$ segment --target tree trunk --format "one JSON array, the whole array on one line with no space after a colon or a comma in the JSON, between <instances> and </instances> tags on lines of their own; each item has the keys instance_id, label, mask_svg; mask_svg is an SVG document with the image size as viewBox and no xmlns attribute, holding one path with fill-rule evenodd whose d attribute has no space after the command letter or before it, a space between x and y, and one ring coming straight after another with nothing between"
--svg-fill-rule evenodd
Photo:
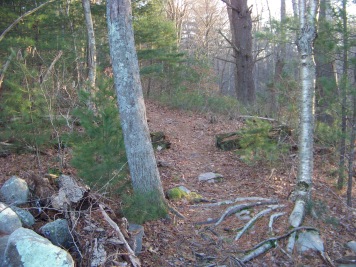
<instances>
[{"instance_id":1,"label":"tree trunk","mask_svg":"<svg viewBox=\"0 0 356 267\"><path fill-rule=\"evenodd\" d=\"M283 69L285 64L286 50L286 42L284 42L284 41L286 37L286 32L283 26L281 29L281 33L282 43L278 45L277 50L277 61L276 61L274 77L273 87L270 88L270 112L271 116L273 116L277 114L278 110L278 101L277 97L278 93L278 84L282 81ZM281 7L280 11L281 13L280 20L282 24L283 25L286 19L286 7L285 0L281 0Z\"/></svg>"},{"instance_id":2,"label":"tree trunk","mask_svg":"<svg viewBox=\"0 0 356 267\"><path fill-rule=\"evenodd\" d=\"M346 8L347 0L343 0L343 4L342 8L343 18L343 75L341 83L341 137L339 151L340 156L339 163L339 174L338 181L337 186L338 184L338 189L342 189L344 185L345 167L346 142L346 116L347 94L346 90L347 86L347 82L348 62L348 55L347 48L348 50L347 17Z\"/></svg>"},{"instance_id":3,"label":"tree trunk","mask_svg":"<svg viewBox=\"0 0 356 267\"><path fill-rule=\"evenodd\" d=\"M310 198L312 182L313 168L313 139L314 117L314 101L315 79L315 64L313 58L313 44L316 37L316 29L315 25L317 5L317 0L313 0L309 2L309 12L306 12L305 0L299 0L299 12L300 34L297 43L299 55L300 68L301 90L300 122L299 145L299 165L296 189L294 196L296 197L294 210L292 212L289 219L290 223L293 227L297 227L301 225L305 214L305 205Z\"/></svg>"},{"instance_id":4,"label":"tree trunk","mask_svg":"<svg viewBox=\"0 0 356 267\"><path fill-rule=\"evenodd\" d=\"M232 33L232 41L234 53L234 58L236 66L235 81L235 88L238 100L239 100L246 105L252 105L255 101L255 86L253 76L254 60L252 54L252 30L251 7L248 7L247 0L223 0L227 5L231 31Z\"/></svg>"},{"instance_id":5,"label":"tree trunk","mask_svg":"<svg viewBox=\"0 0 356 267\"><path fill-rule=\"evenodd\" d=\"M348 179L347 194L347 205L351 207L352 207L352 188L354 172L354 168L355 150L356 129L356 93L354 90L352 100L353 98L353 109L352 122L352 126L350 138L350 142L349 161ZM354 64L354 84L356 84L356 64Z\"/></svg>"},{"instance_id":6,"label":"tree trunk","mask_svg":"<svg viewBox=\"0 0 356 267\"><path fill-rule=\"evenodd\" d=\"M315 43L315 51L316 73L316 117L317 121L324 122L324 118L328 109L329 109L332 100L330 96L334 98L336 91L337 86L335 74L333 65L333 61L331 58L330 51L325 44L325 42L328 37L329 33L327 24L331 21L328 17L327 12L330 8L330 0L320 0L320 7L318 25L318 31L320 35ZM330 88L335 88L334 92L328 92L323 83L326 78L331 85Z\"/></svg>"},{"instance_id":7,"label":"tree trunk","mask_svg":"<svg viewBox=\"0 0 356 267\"><path fill-rule=\"evenodd\" d=\"M84 13L87 31L88 45L88 55L87 59L88 71L88 77L90 88L90 93L93 93L95 87L96 75L96 46L94 30L90 7L90 0L82 0L82 2Z\"/></svg>"},{"instance_id":8,"label":"tree trunk","mask_svg":"<svg viewBox=\"0 0 356 267\"><path fill-rule=\"evenodd\" d=\"M126 151L133 187L135 194L154 194L157 201L152 205L161 205L164 200L164 194L157 166L148 128L144 101L141 82L140 81L138 61L134 41L134 36L132 24L131 5L130 0L107 0L107 19L109 35L110 51L112 61L113 73L118 100L119 109Z\"/></svg>"}]
</instances>

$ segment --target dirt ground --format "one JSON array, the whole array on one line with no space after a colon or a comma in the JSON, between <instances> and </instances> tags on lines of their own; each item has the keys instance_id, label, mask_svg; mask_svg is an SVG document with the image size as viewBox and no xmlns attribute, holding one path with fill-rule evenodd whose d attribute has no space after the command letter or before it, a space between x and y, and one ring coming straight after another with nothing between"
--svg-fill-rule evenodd
<instances>
[{"instance_id":1,"label":"dirt ground","mask_svg":"<svg viewBox=\"0 0 356 267\"><path fill-rule=\"evenodd\" d=\"M215 134L237 131L243 124L242 120L231 120L222 116L216 116L213 121L210 114L199 114L187 111L173 110L148 101L146 105L150 131L163 131L171 143L171 148L156 152L156 159L165 167L159 167L162 181L165 190L182 185L211 201L223 201L246 197L259 197L272 199L285 206L279 210L287 213L278 218L273 225L273 233L269 233L268 224L271 213L258 220L238 241L234 241L235 234L247 223L233 215L227 218L219 225L214 228L214 224L196 224L221 216L228 206L207 207L194 205L187 200L171 201L171 203L186 219L182 219L171 213L171 220L165 219L145 223L145 236L143 242L143 250L139 257L143 266L239 266L233 259L240 256L242 252L251 248L260 242L273 236L280 236L291 230L288 219L294 204L288 199L296 183L297 167L297 157L295 153L287 156L278 166L269 166L261 164L250 166L242 162L236 153L222 151L215 147ZM308 215L302 225L318 228L324 243L326 252L332 261L351 253L344 246L347 241L356 240L356 210L346 206L345 201L346 192L336 190L336 177L332 154L315 153L315 169L312 193L314 201L314 216ZM32 154L12 155L0 159L0 185L13 174L22 178L29 179L34 171L45 174L51 168L58 164L56 152L49 151L46 156L38 156ZM309 253L305 255L299 255L295 252L291 255L286 252L286 239L281 239L275 248L251 261L245 266L331 266L316 253ZM197 181L200 173L215 172L224 175L222 181L217 183L205 183ZM251 217L263 210L266 206L251 208ZM75 174L75 170L67 165L66 174ZM354 186L353 206L356 207L356 186Z\"/></svg>"}]
</instances>

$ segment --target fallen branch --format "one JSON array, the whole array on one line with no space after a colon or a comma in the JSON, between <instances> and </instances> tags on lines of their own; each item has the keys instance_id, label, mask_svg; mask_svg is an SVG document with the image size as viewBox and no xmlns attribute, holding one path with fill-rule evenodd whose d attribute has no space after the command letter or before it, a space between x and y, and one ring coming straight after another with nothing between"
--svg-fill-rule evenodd
<instances>
[{"instance_id":1,"label":"fallen branch","mask_svg":"<svg viewBox=\"0 0 356 267\"><path fill-rule=\"evenodd\" d=\"M253 224L261 217L276 209L284 207L284 205L274 205L276 206L271 206L271 207L260 212L255 216L245 225L241 231L239 231L234 240L237 241L243 234L247 229L251 227L252 223Z\"/></svg>"},{"instance_id":2,"label":"fallen branch","mask_svg":"<svg viewBox=\"0 0 356 267\"><path fill-rule=\"evenodd\" d=\"M239 211L257 206L266 205L276 204L278 202L273 200L272 201L260 202L250 203L246 203L237 205L230 207L227 209L226 210L220 218L215 224L215 226L217 226L227 217Z\"/></svg>"},{"instance_id":3,"label":"fallen branch","mask_svg":"<svg viewBox=\"0 0 356 267\"><path fill-rule=\"evenodd\" d=\"M134 267L139 267L141 266L140 261L135 255L134 251L131 248L127 242L125 238L117 224L113 221L105 211L102 205L100 204L99 203L99 207L102 213L104 218L110 225L118 234L118 236L121 242L123 242L125 247L129 253L128 256L133 266Z\"/></svg>"}]
</instances>

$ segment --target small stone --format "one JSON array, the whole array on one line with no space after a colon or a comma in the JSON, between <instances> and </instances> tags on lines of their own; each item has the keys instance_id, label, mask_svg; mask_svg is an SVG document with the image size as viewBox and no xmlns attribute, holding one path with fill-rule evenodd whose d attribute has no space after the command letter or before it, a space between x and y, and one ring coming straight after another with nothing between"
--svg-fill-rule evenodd
<instances>
[{"instance_id":1,"label":"small stone","mask_svg":"<svg viewBox=\"0 0 356 267\"><path fill-rule=\"evenodd\" d=\"M35 219L33 215L28 211L24 209L19 208L15 206L11 206L11 208L17 215L21 221L23 225L24 226L28 227L32 227L35 223Z\"/></svg>"},{"instance_id":2,"label":"small stone","mask_svg":"<svg viewBox=\"0 0 356 267\"><path fill-rule=\"evenodd\" d=\"M198 178L199 181L202 182L214 183L222 180L223 176L220 174L211 172L207 172L199 175Z\"/></svg>"},{"instance_id":3,"label":"small stone","mask_svg":"<svg viewBox=\"0 0 356 267\"><path fill-rule=\"evenodd\" d=\"M12 205L18 205L26 203L28 201L29 189L27 184L26 181L16 176L12 176L11 178L6 181L3 185L0 190L0 194L1 196L7 204Z\"/></svg>"},{"instance_id":4,"label":"small stone","mask_svg":"<svg viewBox=\"0 0 356 267\"><path fill-rule=\"evenodd\" d=\"M58 219L54 221L49 223L48 223L40 228L40 232L54 244L54 245L59 246L66 248L70 248L73 244L73 240L70 232L67 220L63 219Z\"/></svg>"}]
</instances>

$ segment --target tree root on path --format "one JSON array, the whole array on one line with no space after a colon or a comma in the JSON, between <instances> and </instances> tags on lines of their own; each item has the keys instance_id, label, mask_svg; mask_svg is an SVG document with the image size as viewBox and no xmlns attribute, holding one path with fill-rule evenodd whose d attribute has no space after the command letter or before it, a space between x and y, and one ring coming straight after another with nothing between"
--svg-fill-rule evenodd
<instances>
[{"instance_id":1,"label":"tree root on path","mask_svg":"<svg viewBox=\"0 0 356 267\"><path fill-rule=\"evenodd\" d=\"M298 227L290 231L283 235L267 239L259 243L249 250L245 251L245 256L244 256L238 260L244 263L245 263L253 259L266 252L277 245L277 241L281 239L285 238L297 231L302 230L316 231L319 232L318 229L311 227L306 226L304 227Z\"/></svg>"},{"instance_id":2,"label":"tree root on path","mask_svg":"<svg viewBox=\"0 0 356 267\"><path fill-rule=\"evenodd\" d=\"M236 241L242 236L244 232L254 224L259 218L276 209L281 208L286 206L283 205L276 205L269 207L270 208L264 210L260 212L255 216L245 225L241 231L239 231L234 240Z\"/></svg>"}]
</instances>

